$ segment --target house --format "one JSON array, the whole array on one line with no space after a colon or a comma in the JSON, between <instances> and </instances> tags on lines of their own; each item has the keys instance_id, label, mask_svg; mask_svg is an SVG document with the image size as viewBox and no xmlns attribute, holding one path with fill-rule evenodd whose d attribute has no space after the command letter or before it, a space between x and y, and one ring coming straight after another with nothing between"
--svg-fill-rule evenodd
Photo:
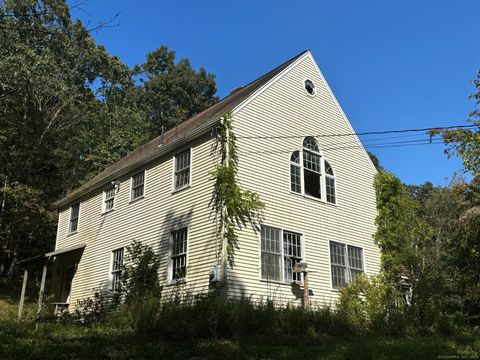
<instances>
[{"instance_id":1,"label":"house","mask_svg":"<svg viewBox=\"0 0 480 360\"><path fill-rule=\"evenodd\" d=\"M228 269L223 279L230 297L245 296L260 302L269 299L282 303L302 303L302 273L293 272L296 262L307 262L310 302L319 304L336 300L339 290L351 279L361 273L374 274L379 271L379 249L374 243L376 207L373 183L376 170L319 69L311 53L308 49L248 85L237 89L218 103L161 136L146 143L58 202L59 217L55 251L46 255L53 262L52 287L56 302L74 308L78 300L91 296L93 289L101 287L113 292L118 289L125 249L134 239L149 245L159 254L162 266L159 276L165 292L184 290L194 293L210 291L220 285L211 283L210 273L212 268L221 266L223 259L219 257L217 229L209 205L213 187L210 173L219 160L212 151L215 140L215 129L227 111L232 111L239 156L238 178L242 188L256 192L265 205L260 232L246 227L240 232L234 267Z\"/></svg>"}]
</instances>

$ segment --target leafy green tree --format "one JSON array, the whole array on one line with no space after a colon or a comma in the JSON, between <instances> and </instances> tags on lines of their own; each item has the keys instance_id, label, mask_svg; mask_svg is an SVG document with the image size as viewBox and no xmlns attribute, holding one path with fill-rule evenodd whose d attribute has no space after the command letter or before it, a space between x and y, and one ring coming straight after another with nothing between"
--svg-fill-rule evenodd
<instances>
[{"instance_id":1,"label":"leafy green tree","mask_svg":"<svg viewBox=\"0 0 480 360\"><path fill-rule=\"evenodd\" d=\"M216 90L215 76L202 68L197 72L192 68L189 59L182 59L175 64L175 53L163 45L154 51L147 54L146 63L135 66L134 73L143 85L143 105L151 127L151 136L156 136L197 114L214 104L218 100L215 96Z\"/></svg>"}]
</instances>

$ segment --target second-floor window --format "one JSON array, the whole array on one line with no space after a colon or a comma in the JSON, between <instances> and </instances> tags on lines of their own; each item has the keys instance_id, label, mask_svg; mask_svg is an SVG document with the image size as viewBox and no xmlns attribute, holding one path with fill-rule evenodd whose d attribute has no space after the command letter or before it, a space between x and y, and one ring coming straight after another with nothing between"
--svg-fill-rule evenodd
<instances>
[{"instance_id":1,"label":"second-floor window","mask_svg":"<svg viewBox=\"0 0 480 360\"><path fill-rule=\"evenodd\" d=\"M73 233L77 232L78 228L79 216L80 203L78 203L71 206L70 211L69 231L70 234Z\"/></svg>"},{"instance_id":2,"label":"second-floor window","mask_svg":"<svg viewBox=\"0 0 480 360\"><path fill-rule=\"evenodd\" d=\"M104 213L112 210L114 209L115 191L116 193L115 187L111 187L104 191L103 211Z\"/></svg>"},{"instance_id":3,"label":"second-floor window","mask_svg":"<svg viewBox=\"0 0 480 360\"><path fill-rule=\"evenodd\" d=\"M174 180L174 190L178 190L187 187L190 183L190 167L191 153L190 149L187 150L180 153L175 156Z\"/></svg>"},{"instance_id":4,"label":"second-floor window","mask_svg":"<svg viewBox=\"0 0 480 360\"><path fill-rule=\"evenodd\" d=\"M133 201L144 196L145 171L143 171L139 173L132 176L131 183L131 201Z\"/></svg>"}]
</instances>

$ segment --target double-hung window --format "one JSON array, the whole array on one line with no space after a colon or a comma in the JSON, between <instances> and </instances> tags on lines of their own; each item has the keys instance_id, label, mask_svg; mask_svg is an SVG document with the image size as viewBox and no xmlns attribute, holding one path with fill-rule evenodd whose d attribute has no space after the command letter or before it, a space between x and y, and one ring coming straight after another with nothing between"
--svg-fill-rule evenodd
<instances>
[{"instance_id":1,"label":"double-hung window","mask_svg":"<svg viewBox=\"0 0 480 360\"><path fill-rule=\"evenodd\" d=\"M297 233L277 228L266 226L262 226L261 231L261 277L265 280L284 282L302 281L301 274L292 272L296 263L302 261L302 235Z\"/></svg>"},{"instance_id":2,"label":"double-hung window","mask_svg":"<svg viewBox=\"0 0 480 360\"><path fill-rule=\"evenodd\" d=\"M113 186L104 191L103 211L105 213L110 211L114 209L114 204L115 194L116 190L114 186Z\"/></svg>"},{"instance_id":3,"label":"double-hung window","mask_svg":"<svg viewBox=\"0 0 480 360\"><path fill-rule=\"evenodd\" d=\"M121 278L123 262L124 251L124 247L116 250L115 249L112 253L111 276L111 290L115 292L119 291L121 286Z\"/></svg>"},{"instance_id":4,"label":"double-hung window","mask_svg":"<svg viewBox=\"0 0 480 360\"><path fill-rule=\"evenodd\" d=\"M191 150L189 149L180 153L175 156L174 175L174 190L179 190L186 187L190 184L190 170Z\"/></svg>"},{"instance_id":5,"label":"double-hung window","mask_svg":"<svg viewBox=\"0 0 480 360\"><path fill-rule=\"evenodd\" d=\"M142 172L136 174L132 176L131 181L131 202L144 196L145 173L145 171L142 171Z\"/></svg>"},{"instance_id":6,"label":"double-hung window","mask_svg":"<svg viewBox=\"0 0 480 360\"><path fill-rule=\"evenodd\" d=\"M363 255L363 249L361 248L336 242L331 241L330 244L331 271L332 281L332 287L336 289L343 288L347 282L355 280L357 276L364 272Z\"/></svg>"},{"instance_id":7,"label":"double-hung window","mask_svg":"<svg viewBox=\"0 0 480 360\"><path fill-rule=\"evenodd\" d=\"M187 227L179 230L171 232L171 260L170 258L171 266L171 281L173 282L182 280L186 277L187 263L187 238L188 234Z\"/></svg>"},{"instance_id":8,"label":"double-hung window","mask_svg":"<svg viewBox=\"0 0 480 360\"><path fill-rule=\"evenodd\" d=\"M70 233L71 234L77 232L78 228L79 216L80 203L75 203L77 204L72 205L70 209L69 234Z\"/></svg>"}]
</instances>

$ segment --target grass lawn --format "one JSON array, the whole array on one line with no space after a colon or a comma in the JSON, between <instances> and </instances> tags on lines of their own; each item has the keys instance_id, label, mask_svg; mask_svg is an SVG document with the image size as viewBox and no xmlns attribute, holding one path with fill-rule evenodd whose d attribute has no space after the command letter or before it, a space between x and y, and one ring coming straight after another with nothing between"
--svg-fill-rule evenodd
<instances>
[{"instance_id":1,"label":"grass lawn","mask_svg":"<svg viewBox=\"0 0 480 360\"><path fill-rule=\"evenodd\" d=\"M165 339L143 338L126 329L113 325L104 325L89 327L76 324L48 323L35 324L32 320L16 321L16 305L13 296L0 296L0 359L130 359L134 358L147 359L155 358L178 359L338 359L402 359L480 358L480 338L470 334L459 334L452 339L427 337L419 338L396 338L366 337L342 338L326 336L321 338L307 339L289 337L272 339L260 337L230 341L220 339L187 343L171 343ZM26 307L31 314L33 303Z\"/></svg>"}]
</instances>

